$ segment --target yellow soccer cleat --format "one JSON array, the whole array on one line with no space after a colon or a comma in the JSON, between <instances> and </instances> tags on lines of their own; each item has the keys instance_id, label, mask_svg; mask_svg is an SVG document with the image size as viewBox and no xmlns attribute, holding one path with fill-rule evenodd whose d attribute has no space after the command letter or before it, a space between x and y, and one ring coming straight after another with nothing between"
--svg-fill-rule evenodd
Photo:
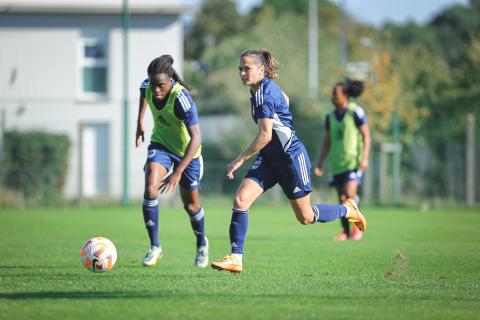
<instances>
[{"instance_id":1,"label":"yellow soccer cleat","mask_svg":"<svg viewBox=\"0 0 480 320\"><path fill-rule=\"evenodd\" d=\"M360 231L365 231L367 227L367 223L364 216L363 216L354 200L351 197L344 202L344 206L347 207L348 211L348 215L347 217L348 221L356 225Z\"/></svg>"},{"instance_id":2,"label":"yellow soccer cleat","mask_svg":"<svg viewBox=\"0 0 480 320\"><path fill-rule=\"evenodd\" d=\"M233 273L238 273L243 271L242 262L238 261L233 255L228 255L223 258L219 260L215 261L211 263L212 268L222 271L221 270L229 271Z\"/></svg>"}]
</instances>

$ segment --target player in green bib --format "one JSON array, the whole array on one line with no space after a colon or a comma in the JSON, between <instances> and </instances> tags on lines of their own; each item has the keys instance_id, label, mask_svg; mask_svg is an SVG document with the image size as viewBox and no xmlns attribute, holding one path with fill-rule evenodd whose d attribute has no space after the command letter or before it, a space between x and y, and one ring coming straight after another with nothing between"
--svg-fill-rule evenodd
<instances>
[{"instance_id":1,"label":"player in green bib","mask_svg":"<svg viewBox=\"0 0 480 320\"><path fill-rule=\"evenodd\" d=\"M329 156L329 171L331 175L329 183L336 188L339 200L342 204L347 198L353 198L359 203L358 189L361 184L362 173L368 168L368 159L370 148L370 137L369 128L364 110L352 99L360 96L364 89L363 82L354 80L352 81L347 79L345 82L340 82L335 85L332 91L331 100L335 109L327 114L325 126L326 130L323 145L318 164L314 171L316 175L322 176L324 172L323 165L324 160ZM361 240L362 234L354 224L351 228L348 220L342 218L342 232L334 238L341 241L348 239Z\"/></svg>"},{"instance_id":2,"label":"player in green bib","mask_svg":"<svg viewBox=\"0 0 480 320\"><path fill-rule=\"evenodd\" d=\"M204 211L199 202L199 189L203 173L203 163L201 155L201 135L196 106L188 91L188 87L180 78L172 66L173 58L167 54L153 60L147 68L148 78L142 84L140 88L140 100L136 136L136 148L142 144L144 137L143 121L146 110L149 106L154 122L154 126L150 141L145 169L145 182L143 212L144 221L150 240L151 245L143 261L144 266L154 266L163 256L163 251L159 241L158 232L159 213L158 204L158 194L176 190L176 185L180 185L180 193L184 208L188 213L193 231L196 237L196 245L195 266L205 268L208 263L208 240L205 236L204 227Z\"/></svg>"}]
</instances>

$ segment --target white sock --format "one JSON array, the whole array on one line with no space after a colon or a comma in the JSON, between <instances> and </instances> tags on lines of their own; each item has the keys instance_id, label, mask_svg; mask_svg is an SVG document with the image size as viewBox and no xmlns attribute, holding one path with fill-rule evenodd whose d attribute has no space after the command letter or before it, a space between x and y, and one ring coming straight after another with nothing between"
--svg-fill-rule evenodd
<instances>
[{"instance_id":1,"label":"white sock","mask_svg":"<svg viewBox=\"0 0 480 320\"><path fill-rule=\"evenodd\" d=\"M350 208L345 206L346 210L347 208L347 214L346 212L345 218L349 218L350 216Z\"/></svg>"},{"instance_id":2,"label":"white sock","mask_svg":"<svg viewBox=\"0 0 480 320\"><path fill-rule=\"evenodd\" d=\"M237 262L241 264L242 264L242 256L244 255L240 254L232 254L232 255Z\"/></svg>"},{"instance_id":3,"label":"white sock","mask_svg":"<svg viewBox=\"0 0 480 320\"><path fill-rule=\"evenodd\" d=\"M154 246L152 244L151 249L151 251L160 251L161 253L161 247L159 246L160 247Z\"/></svg>"}]
</instances>

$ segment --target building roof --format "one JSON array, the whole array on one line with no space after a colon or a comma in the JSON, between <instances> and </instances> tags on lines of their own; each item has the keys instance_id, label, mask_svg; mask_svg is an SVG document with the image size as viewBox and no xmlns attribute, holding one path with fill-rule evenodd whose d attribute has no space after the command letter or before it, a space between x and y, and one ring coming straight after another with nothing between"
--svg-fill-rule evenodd
<instances>
[{"instance_id":1,"label":"building roof","mask_svg":"<svg viewBox=\"0 0 480 320\"><path fill-rule=\"evenodd\" d=\"M32 13L59 14L66 13L89 14L119 14L122 12L123 0L85 0L81 1L77 0L0 0L0 13ZM128 6L130 14L143 14L148 15L171 14L181 14L195 11L197 7L190 5L182 5L181 1L177 0L130 0Z\"/></svg>"}]
</instances>

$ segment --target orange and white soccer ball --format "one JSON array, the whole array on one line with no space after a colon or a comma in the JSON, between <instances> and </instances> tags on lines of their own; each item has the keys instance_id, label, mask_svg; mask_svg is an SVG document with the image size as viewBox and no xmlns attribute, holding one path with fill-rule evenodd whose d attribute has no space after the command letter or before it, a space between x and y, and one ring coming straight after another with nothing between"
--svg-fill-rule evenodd
<instances>
[{"instance_id":1,"label":"orange and white soccer ball","mask_svg":"<svg viewBox=\"0 0 480 320\"><path fill-rule=\"evenodd\" d=\"M116 249L114 245L109 239L102 237L94 237L87 240L83 245L81 249L81 260L84 267L88 270L92 272L105 272L111 270L115 264L117 259L117 253Z\"/></svg>"}]
</instances>

